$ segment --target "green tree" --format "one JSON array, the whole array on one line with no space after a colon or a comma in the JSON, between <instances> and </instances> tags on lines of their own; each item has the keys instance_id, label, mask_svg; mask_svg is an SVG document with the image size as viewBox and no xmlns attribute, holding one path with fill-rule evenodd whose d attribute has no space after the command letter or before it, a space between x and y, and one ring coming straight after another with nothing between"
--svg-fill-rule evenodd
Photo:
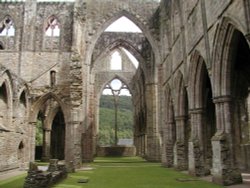
<instances>
[{"instance_id":1,"label":"green tree","mask_svg":"<svg viewBox=\"0 0 250 188\"><path fill-rule=\"evenodd\" d=\"M43 134L42 121L38 119L36 123L36 146L41 146L43 143Z\"/></svg>"},{"instance_id":2,"label":"green tree","mask_svg":"<svg viewBox=\"0 0 250 188\"><path fill-rule=\"evenodd\" d=\"M99 123L99 145L113 145L115 141L114 140L114 122L115 116L114 105L114 101L113 96L109 95L102 95L101 100L100 98ZM118 113L117 119L118 127L118 139L125 138L132 139L133 137L133 112L132 101L130 96L119 96Z\"/></svg>"}]
</instances>

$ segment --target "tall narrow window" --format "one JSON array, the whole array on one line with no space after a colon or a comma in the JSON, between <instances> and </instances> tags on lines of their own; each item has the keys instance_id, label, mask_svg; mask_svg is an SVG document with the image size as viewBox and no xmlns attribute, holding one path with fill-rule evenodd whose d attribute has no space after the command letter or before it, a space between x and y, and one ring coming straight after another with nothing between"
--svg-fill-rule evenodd
<instances>
[{"instance_id":1,"label":"tall narrow window","mask_svg":"<svg viewBox=\"0 0 250 188\"><path fill-rule=\"evenodd\" d=\"M54 17L52 17L48 19L47 24L45 30L45 32L46 36L55 37L59 37L60 35L60 26L58 20Z\"/></svg>"},{"instance_id":2,"label":"tall narrow window","mask_svg":"<svg viewBox=\"0 0 250 188\"><path fill-rule=\"evenodd\" d=\"M14 24L12 20L8 15L1 23L0 21L0 36L13 36L15 35L15 31Z\"/></svg>"},{"instance_id":3,"label":"tall narrow window","mask_svg":"<svg viewBox=\"0 0 250 188\"><path fill-rule=\"evenodd\" d=\"M4 50L3 44L0 42L0 50Z\"/></svg>"},{"instance_id":4,"label":"tall narrow window","mask_svg":"<svg viewBox=\"0 0 250 188\"><path fill-rule=\"evenodd\" d=\"M110 66L111 70L122 70L122 59L120 53L116 51L116 52L113 53L111 59Z\"/></svg>"},{"instance_id":5,"label":"tall narrow window","mask_svg":"<svg viewBox=\"0 0 250 188\"><path fill-rule=\"evenodd\" d=\"M50 80L51 84L50 82L52 88L53 87L54 87L56 83L56 71L51 71L50 74Z\"/></svg>"}]
</instances>

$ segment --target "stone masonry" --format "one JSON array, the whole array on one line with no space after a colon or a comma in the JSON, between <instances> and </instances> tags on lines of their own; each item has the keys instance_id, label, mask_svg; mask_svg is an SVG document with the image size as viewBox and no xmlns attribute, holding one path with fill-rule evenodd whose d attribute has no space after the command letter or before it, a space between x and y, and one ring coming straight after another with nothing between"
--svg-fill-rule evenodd
<instances>
[{"instance_id":1,"label":"stone masonry","mask_svg":"<svg viewBox=\"0 0 250 188\"><path fill-rule=\"evenodd\" d=\"M163 166L175 168L179 170L188 170L191 175L204 176L211 174L215 183L226 185L236 184L242 182L241 173L250 171L250 51L250 0L89 0L83 0L56 2L30 0L20 1L1 1L0 3L0 162L0 173L14 169L27 167L29 162L35 160L35 136L37 119L42 120L43 138L42 160L48 160L56 156L65 159L67 167L79 168L83 162L92 161L96 153L99 122L99 98L106 84L115 79L120 79L130 90L134 107L134 141L137 155L145 158L150 161L161 161ZM107 27L122 16L127 17L141 29L142 33L122 33L104 32ZM111 55L118 51L122 60L122 70L112 70L110 66ZM138 68L134 66L123 49L129 51L139 62Z\"/></svg>"}]
</instances>

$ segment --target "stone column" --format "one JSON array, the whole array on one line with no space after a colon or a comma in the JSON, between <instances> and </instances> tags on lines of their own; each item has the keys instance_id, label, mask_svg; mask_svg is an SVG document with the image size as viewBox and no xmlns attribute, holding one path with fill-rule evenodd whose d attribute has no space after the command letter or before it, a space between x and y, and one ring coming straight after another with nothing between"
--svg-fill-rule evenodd
<instances>
[{"instance_id":1,"label":"stone column","mask_svg":"<svg viewBox=\"0 0 250 188\"><path fill-rule=\"evenodd\" d=\"M203 115L204 111L203 108L196 108L198 109L194 109L190 110L191 124L191 136L189 141L189 145L188 149L189 149L188 155L189 169L189 173L192 175L199 176L203 176L207 174L208 173L206 169L205 168L204 149L203 138L202 129L203 119Z\"/></svg>"},{"instance_id":2,"label":"stone column","mask_svg":"<svg viewBox=\"0 0 250 188\"><path fill-rule=\"evenodd\" d=\"M146 145L147 141L147 137L145 133L141 136L142 140L142 156L145 157L147 151L146 148L147 143Z\"/></svg>"},{"instance_id":3,"label":"stone column","mask_svg":"<svg viewBox=\"0 0 250 188\"><path fill-rule=\"evenodd\" d=\"M169 123L168 121L166 125L165 140L163 141L165 144L164 148L165 146L166 156L166 164L164 164L164 166L169 167L173 167L174 163L174 153L173 155L174 147L174 142L173 137L174 139L173 130L174 125L175 127L175 123L174 121L170 121Z\"/></svg>"},{"instance_id":4,"label":"stone column","mask_svg":"<svg viewBox=\"0 0 250 188\"><path fill-rule=\"evenodd\" d=\"M160 161L161 156L160 155L160 142L158 126L157 105L157 97L156 93L157 85L155 84L147 84L146 87L146 93L147 113L147 128L146 133L147 131L146 144L146 156L147 160L152 161Z\"/></svg>"},{"instance_id":5,"label":"stone column","mask_svg":"<svg viewBox=\"0 0 250 188\"><path fill-rule=\"evenodd\" d=\"M213 159L213 167L212 172L213 178L213 182L224 185L230 185L240 183L242 182L242 178L240 173L236 166L235 167L234 157L232 131L232 125L231 102L231 98L228 96L224 96L222 97L215 97L214 101L216 109L216 119L217 131L215 135L212 139Z\"/></svg>"},{"instance_id":6,"label":"stone column","mask_svg":"<svg viewBox=\"0 0 250 188\"><path fill-rule=\"evenodd\" d=\"M51 141L51 129L46 129L46 127L43 131L43 150L42 161L48 162L49 161L51 157L50 153Z\"/></svg>"},{"instance_id":7,"label":"stone column","mask_svg":"<svg viewBox=\"0 0 250 188\"><path fill-rule=\"evenodd\" d=\"M187 150L185 140L185 126L186 116L177 116L176 118L175 116L176 134L175 150L175 155L174 157L176 162L175 167L180 170L187 170L188 163L187 158Z\"/></svg>"},{"instance_id":8,"label":"stone column","mask_svg":"<svg viewBox=\"0 0 250 188\"><path fill-rule=\"evenodd\" d=\"M29 131L30 139L29 137L30 142L29 142L30 144L30 149L29 147L30 155L29 153L30 158L29 156L29 161L35 161L35 153L36 141L35 143L36 137L36 122L31 122L29 123L30 127Z\"/></svg>"},{"instance_id":9,"label":"stone column","mask_svg":"<svg viewBox=\"0 0 250 188\"><path fill-rule=\"evenodd\" d=\"M244 2L244 7L246 19L246 23L249 23L250 19L250 4L249 0L243 0ZM250 32L250 28L249 24L247 24L247 28L248 32Z\"/></svg>"},{"instance_id":10,"label":"stone column","mask_svg":"<svg viewBox=\"0 0 250 188\"><path fill-rule=\"evenodd\" d=\"M73 163L74 167L77 168L81 167L82 159L82 142L81 144L82 132L78 129L80 129L80 122L76 121L70 121L72 122L68 122L66 128L66 133L65 137L66 141L65 146L65 160L67 164L68 165Z\"/></svg>"},{"instance_id":11,"label":"stone column","mask_svg":"<svg viewBox=\"0 0 250 188\"><path fill-rule=\"evenodd\" d=\"M30 61L33 57L35 48L35 44L36 38L35 40L36 32L36 26L35 26L37 10L37 2L33 0L26 0L24 5L24 21L22 25L23 25L20 37L20 43L19 47L21 52L19 55L19 63L17 68L18 74L18 75L24 79L29 80L32 78L32 71L27 71L27 65L26 63Z\"/></svg>"},{"instance_id":12,"label":"stone column","mask_svg":"<svg viewBox=\"0 0 250 188\"><path fill-rule=\"evenodd\" d=\"M245 161L246 167L244 167L248 170L250 170L250 87L248 87L248 98L245 100L247 100L246 104L247 102L247 115L248 123L247 121L248 127L248 142L243 146L244 148L245 155L245 159L246 163Z\"/></svg>"}]
</instances>

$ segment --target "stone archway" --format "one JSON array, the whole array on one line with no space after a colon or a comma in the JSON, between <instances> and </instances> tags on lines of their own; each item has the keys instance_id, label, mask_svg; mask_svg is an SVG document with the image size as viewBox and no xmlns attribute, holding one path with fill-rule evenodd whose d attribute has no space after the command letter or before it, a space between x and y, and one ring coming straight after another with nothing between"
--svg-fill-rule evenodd
<instances>
[{"instance_id":1,"label":"stone archway","mask_svg":"<svg viewBox=\"0 0 250 188\"><path fill-rule=\"evenodd\" d=\"M190 74L191 76L189 82L189 98L190 104L189 109L191 125L191 137L189 143L189 173L194 175L201 176L207 175L211 173L210 169L212 168L212 156L211 141L212 137L215 133L216 128L215 123L215 109L212 98L212 88L209 75L207 70L206 65L204 60L198 51L194 51L191 57Z\"/></svg>"},{"instance_id":2,"label":"stone archway","mask_svg":"<svg viewBox=\"0 0 250 188\"><path fill-rule=\"evenodd\" d=\"M247 143L249 142L249 124L248 126L249 111L248 107L249 101L249 92L250 82L249 78L250 70L249 62L250 60L250 52L249 45L244 35L239 28L236 27L237 24L232 19L224 17L221 21L218 27L213 52L213 67L212 71L213 75L213 85L215 92L214 97L214 101L216 105L216 116L217 132L213 140L213 150L214 154L213 163L213 181L220 184L229 185L242 182L242 178L239 170L249 170L249 147ZM221 160L224 156L226 160ZM220 155L222 158L218 158Z\"/></svg>"},{"instance_id":3,"label":"stone archway","mask_svg":"<svg viewBox=\"0 0 250 188\"><path fill-rule=\"evenodd\" d=\"M57 96L51 93L48 93L37 100L33 105L33 110L30 116L30 121L34 123L34 127L33 133L35 134L35 129L37 129L37 119L40 119L41 128L40 133L42 136L42 145L40 153L40 159L47 161L51 158L51 150L52 152L51 145L55 140L54 149L61 155L57 155L53 151L53 157L60 157L60 159L65 159L71 155L67 150L69 147L71 140L64 138L71 132L67 130L67 122L68 118L67 114L69 114L65 105ZM52 131L53 127L56 131L54 132L60 132L58 128L62 126L62 136L57 138L59 138L61 142L63 137L64 140L63 143L57 144L59 139L52 139L53 135L52 136ZM57 123L60 125L57 127L55 124ZM60 112L58 116L56 116L58 112ZM55 133L55 137L59 135ZM34 140L35 139L35 135L33 135ZM35 147L33 148L35 152ZM35 158L35 153L33 154ZM57 146L60 145L60 147ZM60 152L59 149L57 149L60 148Z\"/></svg>"},{"instance_id":4,"label":"stone archway","mask_svg":"<svg viewBox=\"0 0 250 188\"><path fill-rule=\"evenodd\" d=\"M190 132L191 130L189 122L188 108L189 110L188 103L188 98L186 89L184 85L184 83L183 76L181 72L178 72L175 81L175 111L176 134L175 151L175 157L174 155L175 161L175 167L180 170L187 170L188 168L188 141L190 137Z\"/></svg>"}]
</instances>

